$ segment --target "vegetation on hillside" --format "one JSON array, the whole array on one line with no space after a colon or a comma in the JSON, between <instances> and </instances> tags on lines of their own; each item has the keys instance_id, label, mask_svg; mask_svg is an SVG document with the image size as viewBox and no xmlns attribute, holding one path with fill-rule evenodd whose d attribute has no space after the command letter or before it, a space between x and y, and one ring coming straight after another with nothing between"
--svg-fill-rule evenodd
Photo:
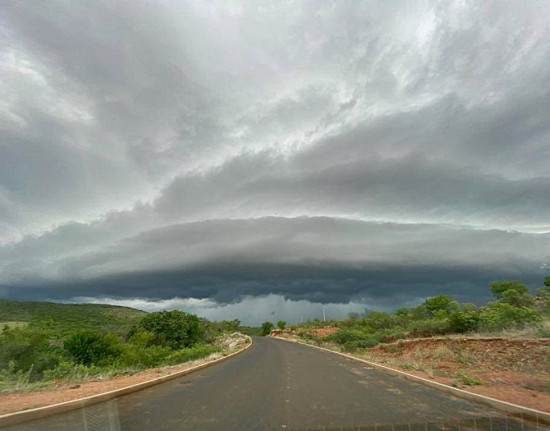
<instances>
[{"instance_id":1,"label":"vegetation on hillside","mask_svg":"<svg viewBox=\"0 0 550 431\"><path fill-rule=\"evenodd\" d=\"M49 302L27 301L15 301L0 299L0 330L6 323L10 326L23 326L31 322L46 322L49 328L57 334L63 336L70 334L78 330L96 330L124 335L130 328L138 323L147 313L143 311L127 307L97 304L62 304Z\"/></svg>"},{"instance_id":2,"label":"vegetation on hillside","mask_svg":"<svg viewBox=\"0 0 550 431\"><path fill-rule=\"evenodd\" d=\"M0 389L14 389L45 385L52 381L61 379L76 381L96 376L109 377L117 374L130 373L147 368L180 363L200 358L222 350L222 346L218 341L225 334L235 332L241 328L239 320L214 322L178 310L147 313L129 308L90 304L72 305L32 302L20 302L0 300L0 321L4 323L0 328Z\"/></svg>"},{"instance_id":3,"label":"vegetation on hillside","mask_svg":"<svg viewBox=\"0 0 550 431\"><path fill-rule=\"evenodd\" d=\"M341 346L344 350L351 351L373 347L380 343L386 343L405 338L415 338L467 333L494 334L512 330L529 330L529 334L539 337L550 337L550 277L545 277L543 286L533 296L521 281L498 281L491 283L490 288L495 300L481 307L471 303L460 303L450 295L440 295L429 298L416 307L399 309L392 313L373 311L364 316L351 315L346 319L338 321L334 320L323 322L316 320L299 325L293 325L294 332L302 338L315 343L331 342ZM323 327L338 327L337 331L320 338L315 330Z\"/></svg>"}]
</instances>

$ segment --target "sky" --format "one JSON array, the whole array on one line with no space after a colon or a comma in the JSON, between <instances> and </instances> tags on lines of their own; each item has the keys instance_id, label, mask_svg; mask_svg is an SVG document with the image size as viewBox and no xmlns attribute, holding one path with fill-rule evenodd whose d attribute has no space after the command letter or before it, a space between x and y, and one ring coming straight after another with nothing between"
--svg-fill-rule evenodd
<instances>
[{"instance_id":1,"label":"sky","mask_svg":"<svg viewBox=\"0 0 550 431\"><path fill-rule=\"evenodd\" d=\"M416 305L430 295L453 294L460 300L480 303L489 299L488 282L500 279L521 279L534 290L550 272L550 3L545 1L228 1L148 1L40 2L0 0L0 298L108 303L154 310L178 308L214 319L239 319L248 325L281 318L291 322L323 316L341 318L349 313Z\"/></svg>"}]
</instances>

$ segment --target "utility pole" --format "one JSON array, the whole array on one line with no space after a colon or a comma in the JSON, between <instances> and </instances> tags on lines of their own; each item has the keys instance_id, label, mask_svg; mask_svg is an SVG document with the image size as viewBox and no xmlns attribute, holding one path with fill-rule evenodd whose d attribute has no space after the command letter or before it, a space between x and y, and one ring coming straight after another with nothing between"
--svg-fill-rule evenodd
<instances>
[{"instance_id":1,"label":"utility pole","mask_svg":"<svg viewBox=\"0 0 550 431\"><path fill-rule=\"evenodd\" d=\"M325 308L325 306L323 306L323 321L326 321Z\"/></svg>"}]
</instances>

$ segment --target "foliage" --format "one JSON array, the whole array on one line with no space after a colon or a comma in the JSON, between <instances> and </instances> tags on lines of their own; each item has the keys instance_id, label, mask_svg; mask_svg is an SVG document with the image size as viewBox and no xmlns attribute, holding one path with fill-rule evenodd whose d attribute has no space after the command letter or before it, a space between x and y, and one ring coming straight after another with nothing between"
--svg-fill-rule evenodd
<instances>
[{"instance_id":1,"label":"foliage","mask_svg":"<svg viewBox=\"0 0 550 431\"><path fill-rule=\"evenodd\" d=\"M20 327L12 328L5 326L0 336L0 369L11 369L13 373L21 375L25 373L27 381L35 381L41 379L45 370L56 366L62 353L60 348L54 346L49 342L50 332L48 329L42 329L38 325L35 324L24 327Z\"/></svg>"},{"instance_id":2,"label":"foliage","mask_svg":"<svg viewBox=\"0 0 550 431\"><path fill-rule=\"evenodd\" d=\"M550 287L550 276L546 276L543 281L543 283L546 287Z\"/></svg>"},{"instance_id":3,"label":"foliage","mask_svg":"<svg viewBox=\"0 0 550 431\"><path fill-rule=\"evenodd\" d=\"M81 306L33 302L21 303L0 300L0 310L7 304L15 304L14 311L1 316L5 323L0 331L0 388L38 388L53 380L60 379L75 381L97 376L107 377L122 373L132 372L146 368L178 363L197 359L221 350L218 340L223 334L237 332L241 328L239 320L212 322L184 312L147 313L121 307L87 305ZM77 322L76 310L80 311L81 322ZM48 319L37 319L47 315Z\"/></svg>"},{"instance_id":4,"label":"foliage","mask_svg":"<svg viewBox=\"0 0 550 431\"><path fill-rule=\"evenodd\" d=\"M384 312L373 311L362 317L352 314L346 319L338 321L322 322L315 320L296 326L296 332L301 338L316 342L320 342L312 330L326 326L337 327L338 331L325 337L322 341L335 343L350 351L371 347L379 343L386 343L405 338L429 337L437 335L458 334L469 332L495 331L531 327L538 331L537 336L547 336L547 329L537 324L546 316L550 316L550 291L546 287L539 290L536 296L531 295L525 285L518 281L499 281L490 284L490 289L497 300L479 309L474 303L460 303L450 295L440 295L428 298L416 307L397 309L393 314ZM545 277L545 283L550 285L550 277Z\"/></svg>"},{"instance_id":5,"label":"foliage","mask_svg":"<svg viewBox=\"0 0 550 431\"><path fill-rule=\"evenodd\" d=\"M425 300L423 304L427 311L429 316L434 317L444 317L449 315L459 310L459 305L457 301L453 299L450 295L437 295L439 296L432 297Z\"/></svg>"},{"instance_id":6,"label":"foliage","mask_svg":"<svg viewBox=\"0 0 550 431\"><path fill-rule=\"evenodd\" d=\"M277 327L281 330L284 330L287 323L287 322L283 320L279 320L277 323Z\"/></svg>"},{"instance_id":7,"label":"foliage","mask_svg":"<svg viewBox=\"0 0 550 431\"><path fill-rule=\"evenodd\" d=\"M147 313L142 311L126 307L98 304L64 304L45 302L23 301L15 301L0 299L0 322L31 322L43 326L46 322L53 335L58 338L63 338L74 333L89 330L115 333L123 336L130 328L138 323Z\"/></svg>"},{"instance_id":8,"label":"foliage","mask_svg":"<svg viewBox=\"0 0 550 431\"><path fill-rule=\"evenodd\" d=\"M220 347L213 345L198 344L190 348L182 349L176 351L172 353L166 358L165 363L170 364L176 364L189 361L198 359L220 351Z\"/></svg>"},{"instance_id":9,"label":"foliage","mask_svg":"<svg viewBox=\"0 0 550 431\"><path fill-rule=\"evenodd\" d=\"M531 307L534 305L534 301L533 297L525 292L520 291L512 289L508 289L503 292L502 293L498 300L500 302L509 304L516 307Z\"/></svg>"},{"instance_id":10,"label":"foliage","mask_svg":"<svg viewBox=\"0 0 550 431\"><path fill-rule=\"evenodd\" d=\"M267 322L263 322L261 326L262 330L261 331L261 335L265 336L270 334L274 326L273 325L271 322L265 321Z\"/></svg>"},{"instance_id":11,"label":"foliage","mask_svg":"<svg viewBox=\"0 0 550 431\"><path fill-rule=\"evenodd\" d=\"M537 322L541 320L540 316L534 309L527 307L516 307L510 304L502 302L494 302L480 309L480 321L482 329L491 330L496 330L508 328L520 328Z\"/></svg>"},{"instance_id":12,"label":"foliage","mask_svg":"<svg viewBox=\"0 0 550 431\"><path fill-rule=\"evenodd\" d=\"M201 334L201 328L199 318L195 315L176 310L165 311L149 313L139 322L138 327L155 335L153 342L157 345L169 347L175 349L192 346L198 342Z\"/></svg>"},{"instance_id":13,"label":"foliage","mask_svg":"<svg viewBox=\"0 0 550 431\"><path fill-rule=\"evenodd\" d=\"M449 327L452 332L461 333L469 332L478 330L480 325L480 317L478 311L455 311L449 318Z\"/></svg>"},{"instance_id":14,"label":"foliage","mask_svg":"<svg viewBox=\"0 0 550 431\"><path fill-rule=\"evenodd\" d=\"M490 284L490 288L491 292L497 299L501 299L506 291L511 291L515 292L518 294L528 294L528 288L524 284L519 281L497 281Z\"/></svg>"},{"instance_id":15,"label":"foliage","mask_svg":"<svg viewBox=\"0 0 550 431\"><path fill-rule=\"evenodd\" d=\"M468 386L475 386L483 384L483 381L480 379L475 377L468 374L464 371L459 371L456 376L458 382Z\"/></svg>"},{"instance_id":16,"label":"foliage","mask_svg":"<svg viewBox=\"0 0 550 431\"><path fill-rule=\"evenodd\" d=\"M122 352L122 347L120 341L116 335L108 333L104 335L96 332L88 331L75 334L66 340L63 347L77 364L87 365L105 365L119 356Z\"/></svg>"}]
</instances>

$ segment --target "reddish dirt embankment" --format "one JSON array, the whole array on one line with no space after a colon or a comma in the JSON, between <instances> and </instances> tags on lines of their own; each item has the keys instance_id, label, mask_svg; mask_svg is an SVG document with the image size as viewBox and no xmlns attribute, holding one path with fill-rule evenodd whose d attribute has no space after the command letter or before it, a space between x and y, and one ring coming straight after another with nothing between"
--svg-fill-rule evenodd
<instances>
[{"instance_id":1,"label":"reddish dirt embankment","mask_svg":"<svg viewBox=\"0 0 550 431\"><path fill-rule=\"evenodd\" d=\"M429 339L405 340L389 344L384 344L368 349L360 356L417 375L473 392L538 410L550 412L550 339L458 338L427 338Z\"/></svg>"}]
</instances>

